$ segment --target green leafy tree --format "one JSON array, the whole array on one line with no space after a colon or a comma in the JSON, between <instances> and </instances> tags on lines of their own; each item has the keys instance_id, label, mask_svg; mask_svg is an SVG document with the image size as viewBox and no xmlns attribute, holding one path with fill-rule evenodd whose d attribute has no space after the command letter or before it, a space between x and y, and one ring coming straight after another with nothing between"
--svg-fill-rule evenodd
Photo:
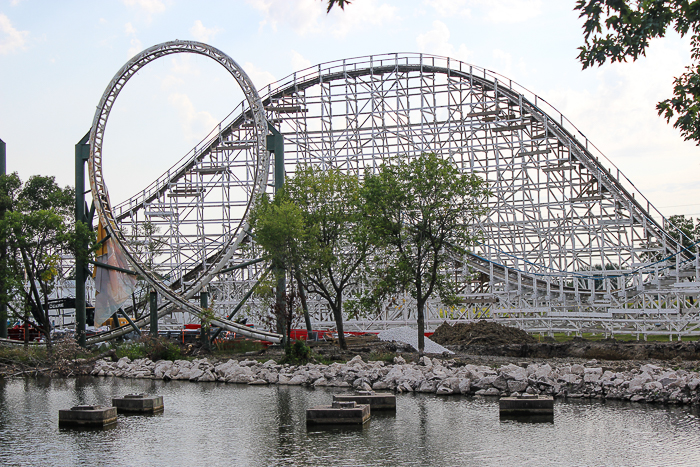
<instances>
[{"instance_id":1,"label":"green leafy tree","mask_svg":"<svg viewBox=\"0 0 700 467\"><path fill-rule=\"evenodd\" d=\"M371 248L360 195L360 182L357 176L343 173L336 169L325 170L311 166L299 168L294 177L288 180L286 187L292 200L302 211L306 230L301 249L301 265L298 278L306 290L323 298L328 304L333 314L338 333L340 347L346 349L343 321L343 295L345 291L357 285L357 270L364 262Z\"/></svg>"},{"instance_id":2,"label":"green leafy tree","mask_svg":"<svg viewBox=\"0 0 700 467\"><path fill-rule=\"evenodd\" d=\"M679 129L685 140L693 140L700 146L700 2L685 0L577 0L575 10L579 10L581 18L585 18L584 31L585 44L579 48L580 52L578 57L585 68L595 65L603 65L606 61L617 62L635 60L641 55L645 55L651 39L663 37L670 27L682 36L691 34L691 55L693 63L686 67L686 72L674 80L673 97L657 103L657 111L669 122L675 117L674 127Z\"/></svg>"},{"instance_id":3,"label":"green leafy tree","mask_svg":"<svg viewBox=\"0 0 700 467\"><path fill-rule=\"evenodd\" d=\"M454 300L455 283L445 270L445 265L452 260L454 254L465 254L469 245L479 236L477 221L485 212L482 202L485 196L489 194L484 181L475 175L463 173L449 161L441 158L434 153L425 153L420 156L409 160L396 160L381 165L378 174L366 174L362 193L373 242L383 248L387 265L381 273L383 286L390 288L405 287L417 301L417 317L419 352L423 353L425 328L424 311L427 300L437 291L443 300L450 302Z\"/></svg>"},{"instance_id":4,"label":"green leafy tree","mask_svg":"<svg viewBox=\"0 0 700 467\"><path fill-rule=\"evenodd\" d=\"M30 313L46 337L49 350L51 346L51 327L48 305L48 298L60 273L61 255L71 253L76 254L75 247L79 236L84 240L91 236L87 228L73 229L73 213L74 191L71 187L60 188L53 177L33 176L23 184L17 174L0 176L0 199L4 209L0 222L0 240L5 242L7 253L2 265L5 298L16 305L14 313L26 319ZM84 256L88 252L79 252Z\"/></svg>"},{"instance_id":5,"label":"green leafy tree","mask_svg":"<svg viewBox=\"0 0 700 467\"><path fill-rule=\"evenodd\" d=\"M268 194L263 194L253 208L250 218L250 224L256 243L260 245L263 250L263 257L271 262L277 285L284 276L293 276L295 265L299 264L303 239L305 235L305 226L302 212L290 198L287 192L283 188L271 199ZM276 298L275 311L277 332L285 337L286 345L288 333L287 319L286 292L278 286L276 292Z\"/></svg>"}]
</instances>

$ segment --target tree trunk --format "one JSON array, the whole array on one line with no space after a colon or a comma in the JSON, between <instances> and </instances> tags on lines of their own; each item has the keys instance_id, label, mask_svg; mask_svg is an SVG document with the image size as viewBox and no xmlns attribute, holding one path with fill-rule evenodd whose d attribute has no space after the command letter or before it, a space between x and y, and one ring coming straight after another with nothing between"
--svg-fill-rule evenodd
<instances>
[{"instance_id":1,"label":"tree trunk","mask_svg":"<svg viewBox=\"0 0 700 467\"><path fill-rule=\"evenodd\" d=\"M47 353L50 357L52 354L51 327L49 312L48 296L45 289L44 292L44 322L43 331L45 335L46 339L46 343Z\"/></svg>"},{"instance_id":2,"label":"tree trunk","mask_svg":"<svg viewBox=\"0 0 700 467\"><path fill-rule=\"evenodd\" d=\"M277 268L276 271L277 281L276 290L275 311L277 323L276 329L278 334L282 335L282 340L281 344L285 349L287 347L288 339L286 317L286 292L285 287L286 283L285 278L285 271L281 268Z\"/></svg>"},{"instance_id":3,"label":"tree trunk","mask_svg":"<svg viewBox=\"0 0 700 467\"><path fill-rule=\"evenodd\" d=\"M424 353L425 335L424 309L425 305L425 300L418 300L417 315L418 337L418 348L419 354L421 357Z\"/></svg>"},{"instance_id":4,"label":"tree trunk","mask_svg":"<svg viewBox=\"0 0 700 467\"><path fill-rule=\"evenodd\" d=\"M311 336L312 332L313 332L309 314L308 309L305 292L301 281L300 274L296 271L295 276L297 283L300 299L304 315L307 332L307 341Z\"/></svg>"},{"instance_id":5,"label":"tree trunk","mask_svg":"<svg viewBox=\"0 0 700 467\"><path fill-rule=\"evenodd\" d=\"M332 309L337 328L339 345L341 349L346 350L347 346L344 335L344 330L342 316L342 302L338 301L332 307Z\"/></svg>"}]
</instances>

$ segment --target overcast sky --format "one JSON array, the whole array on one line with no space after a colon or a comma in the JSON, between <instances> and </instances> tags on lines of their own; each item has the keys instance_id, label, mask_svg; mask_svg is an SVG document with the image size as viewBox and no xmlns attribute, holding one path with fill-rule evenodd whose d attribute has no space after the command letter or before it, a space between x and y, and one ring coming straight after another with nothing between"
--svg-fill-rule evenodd
<instances>
[{"instance_id":1,"label":"overcast sky","mask_svg":"<svg viewBox=\"0 0 700 467\"><path fill-rule=\"evenodd\" d=\"M337 8L326 16L324 0L236 0L214 1L157 0L104 0L100 1L0 0L0 138L7 143L8 171L18 171L23 179L34 174L55 175L60 184L73 184L74 145L89 129L98 101L113 76L131 56L149 46L175 39L197 39L219 48L243 66L259 88L303 68L330 60L392 52L421 52L447 56L499 72L547 100L571 120L665 215L678 214L700 216L700 150L655 114L655 103L672 95L672 80L690 63L688 40L673 35L653 42L646 57L634 63L616 64L583 71L576 58L582 39L580 18L573 10L575 0L354 0L344 12ZM105 177L114 203L140 190L183 156L243 99L234 80L219 65L203 57L179 55L159 59L146 67L126 85L111 114L105 138Z\"/></svg>"}]
</instances>

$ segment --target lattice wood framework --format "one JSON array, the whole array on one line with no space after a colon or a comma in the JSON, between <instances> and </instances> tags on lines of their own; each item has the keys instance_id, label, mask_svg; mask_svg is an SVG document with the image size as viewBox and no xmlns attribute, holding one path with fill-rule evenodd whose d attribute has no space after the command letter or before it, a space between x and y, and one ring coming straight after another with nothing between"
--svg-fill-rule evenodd
<instances>
[{"instance_id":1,"label":"lattice wood framework","mask_svg":"<svg viewBox=\"0 0 700 467\"><path fill-rule=\"evenodd\" d=\"M543 332L574 331L698 334L700 282L697 247L684 251L671 227L635 187L568 120L546 102L503 76L447 58L415 54L393 54L330 62L301 71L266 87L261 93L268 121L285 136L286 173L291 176L299 164L314 164L362 175L390 157L411 158L425 151L436 152L464 171L476 173L486 180L493 195L487 199L489 214L479 226L484 232L483 244L473 246L473 254L448 266L463 282L463 307L448 308L435 301L429 305L428 323L434 326L446 319L494 318L512 321L522 327ZM241 223L253 184L250 111L244 102L184 159L145 191L113 209L122 227L127 231L148 221L157 227L158 253L143 261L154 265L154 271L168 279L173 288L185 290L222 252L231 225ZM225 313L236 305L265 267L258 264L221 275L210 283L219 313ZM350 322L358 330L411 322L411 297L395 297L379 314ZM330 315L320 301L312 301L317 325L331 325ZM239 264L251 258L253 249L234 254L227 266ZM254 300L248 306L262 306Z\"/></svg>"}]
</instances>

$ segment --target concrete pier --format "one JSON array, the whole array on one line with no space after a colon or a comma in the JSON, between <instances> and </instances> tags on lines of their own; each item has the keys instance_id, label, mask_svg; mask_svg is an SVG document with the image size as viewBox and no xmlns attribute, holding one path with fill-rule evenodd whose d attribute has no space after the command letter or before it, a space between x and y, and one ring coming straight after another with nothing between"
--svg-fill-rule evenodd
<instances>
[{"instance_id":1,"label":"concrete pier","mask_svg":"<svg viewBox=\"0 0 700 467\"><path fill-rule=\"evenodd\" d=\"M59 410L59 426L97 427L102 427L113 424L117 422L117 409L113 407L83 405L79 405L67 410Z\"/></svg>"},{"instance_id":2,"label":"concrete pier","mask_svg":"<svg viewBox=\"0 0 700 467\"><path fill-rule=\"evenodd\" d=\"M360 391L355 394L351 394L333 395L333 402L344 402L353 401L359 404L366 404L370 406L371 411L378 410L396 410L396 395L389 393L378 393L367 391Z\"/></svg>"},{"instance_id":3,"label":"concrete pier","mask_svg":"<svg viewBox=\"0 0 700 467\"><path fill-rule=\"evenodd\" d=\"M553 415L553 397L551 396L525 394L517 397L504 397L499 400L499 410L501 415L512 416Z\"/></svg>"},{"instance_id":4,"label":"concrete pier","mask_svg":"<svg viewBox=\"0 0 700 467\"><path fill-rule=\"evenodd\" d=\"M112 403L119 413L158 413L164 410L163 396L148 396L145 394L128 394L120 398L113 398Z\"/></svg>"},{"instance_id":5,"label":"concrete pier","mask_svg":"<svg viewBox=\"0 0 700 467\"><path fill-rule=\"evenodd\" d=\"M326 425L335 424L348 424L361 425L370 420L370 406L366 404L357 405L354 401L342 402L334 401L331 406L319 406L307 409L306 414L307 425L315 425L322 424Z\"/></svg>"}]
</instances>

